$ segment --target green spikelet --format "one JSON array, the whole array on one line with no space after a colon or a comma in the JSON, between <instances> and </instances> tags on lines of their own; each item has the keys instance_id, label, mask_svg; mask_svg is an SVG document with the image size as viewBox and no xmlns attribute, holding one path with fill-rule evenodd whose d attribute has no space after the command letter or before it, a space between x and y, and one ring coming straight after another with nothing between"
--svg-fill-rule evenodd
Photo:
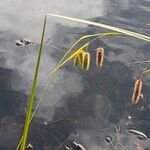
<instances>
[{"instance_id":1,"label":"green spikelet","mask_svg":"<svg viewBox=\"0 0 150 150\"><path fill-rule=\"evenodd\" d=\"M79 54L75 56L73 61L73 65L76 67L79 67L77 66L81 65L81 59L79 55Z\"/></svg>"},{"instance_id":2,"label":"green spikelet","mask_svg":"<svg viewBox=\"0 0 150 150\"><path fill-rule=\"evenodd\" d=\"M85 52L82 50L81 51L79 54L79 55L81 61L81 65L83 61L83 57Z\"/></svg>"},{"instance_id":3,"label":"green spikelet","mask_svg":"<svg viewBox=\"0 0 150 150\"><path fill-rule=\"evenodd\" d=\"M90 53L88 52L84 52L82 66L82 68L84 71L88 71L89 70L90 60Z\"/></svg>"}]
</instances>

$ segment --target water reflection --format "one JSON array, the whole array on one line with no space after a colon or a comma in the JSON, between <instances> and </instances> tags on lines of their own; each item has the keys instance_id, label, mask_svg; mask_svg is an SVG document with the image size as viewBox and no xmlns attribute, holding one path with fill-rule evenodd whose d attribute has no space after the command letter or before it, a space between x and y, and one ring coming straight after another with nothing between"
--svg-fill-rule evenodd
<instances>
[{"instance_id":1,"label":"water reflection","mask_svg":"<svg viewBox=\"0 0 150 150\"><path fill-rule=\"evenodd\" d=\"M143 101L138 105L134 107L130 102L134 80L141 72L143 65L135 65L127 66L131 61L150 59L149 44L129 37L114 37L116 38L103 39L93 42L89 48L91 51L92 61L90 69L86 74L73 67L71 63L67 64L56 79L56 81L46 95L31 126L31 131L29 137L29 142L33 145L35 149L62 149L64 144L69 146L71 142L76 141L84 144L88 149L97 150L106 148L113 149L113 146L105 143L104 138L109 134L113 139L114 144L118 138L116 138L115 125L117 128L121 122L122 125L120 139L123 147L127 146L127 149L135 149L134 141L138 139L128 133L126 125L127 116L130 115L134 118L136 124L132 126L138 128L148 136L150 136L150 121L149 117L150 109L146 107L140 112L141 105L147 106ZM41 27L43 17L46 12L51 9L58 8L58 13L68 14L81 18L92 18L94 20L122 27L142 33L149 34L148 18L149 18L148 0L126 0L119 2L115 0L111 1L96 1L88 2L83 0L69 3L62 1L59 4L55 2L47 5L38 1L24 4L23 1L16 2L17 5L10 7L10 1L3 1L0 18L6 26L0 32L0 84L0 90L1 104L0 115L1 119L0 130L0 141L1 149L14 149L21 134L21 127L23 123L26 109L26 103L30 90L37 54L39 35L39 30ZM89 34L101 31L98 28L91 26L87 28L78 26L60 24L60 22L55 25L52 32L51 28L48 30L39 79L38 92L42 90L46 82L45 77L47 74L48 70L52 69L63 54L63 52L51 47L51 43L56 43L58 47L66 50L72 42L73 42L83 34ZM102 44L106 48L105 57L104 67L99 71L95 66L94 48ZM20 48L15 45L15 41L23 36L28 36L33 40L31 45L26 47ZM144 86L143 93L145 100L150 98L149 90L150 78L147 74L144 79ZM141 141L142 145L146 148L150 147L149 140L145 141ZM9 7L9 11L6 12L6 7ZM22 9L22 13L16 13ZM58 120L55 122L49 122L53 120ZM15 24L19 24L18 28ZM118 146L118 149L122 147Z\"/></svg>"}]
</instances>

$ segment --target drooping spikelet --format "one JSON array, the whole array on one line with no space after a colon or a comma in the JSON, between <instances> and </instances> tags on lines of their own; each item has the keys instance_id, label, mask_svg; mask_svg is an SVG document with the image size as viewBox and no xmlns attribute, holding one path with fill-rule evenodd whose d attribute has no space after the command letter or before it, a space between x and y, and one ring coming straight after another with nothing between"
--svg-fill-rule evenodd
<instances>
[{"instance_id":1,"label":"drooping spikelet","mask_svg":"<svg viewBox=\"0 0 150 150\"><path fill-rule=\"evenodd\" d=\"M135 81L134 89L132 97L132 103L136 104L137 102L138 104L138 100L139 101L142 89L142 83L143 85L142 80L139 79Z\"/></svg>"},{"instance_id":2,"label":"drooping spikelet","mask_svg":"<svg viewBox=\"0 0 150 150\"><path fill-rule=\"evenodd\" d=\"M82 50L74 57L74 58L73 62L74 66L78 66L82 65L83 57L85 52Z\"/></svg>"},{"instance_id":3,"label":"drooping spikelet","mask_svg":"<svg viewBox=\"0 0 150 150\"><path fill-rule=\"evenodd\" d=\"M78 54L80 58L81 62L81 65L83 61L83 57L85 52L82 50L80 50L82 51Z\"/></svg>"},{"instance_id":4,"label":"drooping spikelet","mask_svg":"<svg viewBox=\"0 0 150 150\"><path fill-rule=\"evenodd\" d=\"M80 65L81 65L81 59L79 55L79 54L75 56L73 62L74 66L76 66L76 67Z\"/></svg>"},{"instance_id":5,"label":"drooping spikelet","mask_svg":"<svg viewBox=\"0 0 150 150\"><path fill-rule=\"evenodd\" d=\"M82 64L82 69L86 71L89 69L90 61L90 53L88 52L84 52Z\"/></svg>"},{"instance_id":6,"label":"drooping spikelet","mask_svg":"<svg viewBox=\"0 0 150 150\"><path fill-rule=\"evenodd\" d=\"M100 47L101 48L97 48L96 51L96 66L97 68L101 68L103 64L104 58L104 48Z\"/></svg>"}]
</instances>

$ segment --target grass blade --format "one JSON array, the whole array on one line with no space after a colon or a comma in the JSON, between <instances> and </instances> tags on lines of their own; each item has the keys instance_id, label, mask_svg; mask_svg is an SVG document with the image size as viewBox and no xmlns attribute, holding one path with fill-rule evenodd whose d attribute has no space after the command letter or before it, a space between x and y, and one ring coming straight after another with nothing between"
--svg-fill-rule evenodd
<instances>
[{"instance_id":1,"label":"grass blade","mask_svg":"<svg viewBox=\"0 0 150 150\"><path fill-rule=\"evenodd\" d=\"M150 42L150 37L142 34L131 31L116 27L108 25L101 23L99 23L91 21L80 19L75 18L71 17L67 17L67 16L60 15L49 13L47 15L63 19L74 21L90 25L92 25L96 26L110 30L111 30L121 33L137 38L145 41Z\"/></svg>"},{"instance_id":2,"label":"grass blade","mask_svg":"<svg viewBox=\"0 0 150 150\"><path fill-rule=\"evenodd\" d=\"M21 150L24 150L26 146L26 143L28 134L30 121L32 112L33 104L34 100L35 92L36 89L38 76L40 64L41 57L43 48L44 37L45 33L46 25L47 16L45 16L45 18L43 28L41 41L39 49L38 58L36 65L35 73L33 82L31 92L28 106L26 118L24 126L23 134L22 139L21 146Z\"/></svg>"}]
</instances>

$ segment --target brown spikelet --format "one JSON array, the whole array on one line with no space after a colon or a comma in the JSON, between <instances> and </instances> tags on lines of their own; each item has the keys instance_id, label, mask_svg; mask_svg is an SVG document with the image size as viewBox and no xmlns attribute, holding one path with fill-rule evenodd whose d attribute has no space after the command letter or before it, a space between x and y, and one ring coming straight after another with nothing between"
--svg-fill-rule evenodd
<instances>
[{"instance_id":1,"label":"brown spikelet","mask_svg":"<svg viewBox=\"0 0 150 150\"><path fill-rule=\"evenodd\" d=\"M136 102L137 104L140 98L140 96L142 89L142 83L143 85L142 80L139 79L135 81L134 89L132 97L132 103L136 104Z\"/></svg>"},{"instance_id":2,"label":"brown spikelet","mask_svg":"<svg viewBox=\"0 0 150 150\"><path fill-rule=\"evenodd\" d=\"M97 68L101 68L103 64L104 58L104 48L100 47L101 48L97 48L96 51L96 66Z\"/></svg>"},{"instance_id":3,"label":"brown spikelet","mask_svg":"<svg viewBox=\"0 0 150 150\"><path fill-rule=\"evenodd\" d=\"M90 61L90 53L86 52L84 52L82 64L82 69L86 71L89 69Z\"/></svg>"},{"instance_id":4,"label":"brown spikelet","mask_svg":"<svg viewBox=\"0 0 150 150\"><path fill-rule=\"evenodd\" d=\"M74 66L77 66L81 65L81 59L79 55L79 54L75 56L73 62Z\"/></svg>"}]
</instances>

